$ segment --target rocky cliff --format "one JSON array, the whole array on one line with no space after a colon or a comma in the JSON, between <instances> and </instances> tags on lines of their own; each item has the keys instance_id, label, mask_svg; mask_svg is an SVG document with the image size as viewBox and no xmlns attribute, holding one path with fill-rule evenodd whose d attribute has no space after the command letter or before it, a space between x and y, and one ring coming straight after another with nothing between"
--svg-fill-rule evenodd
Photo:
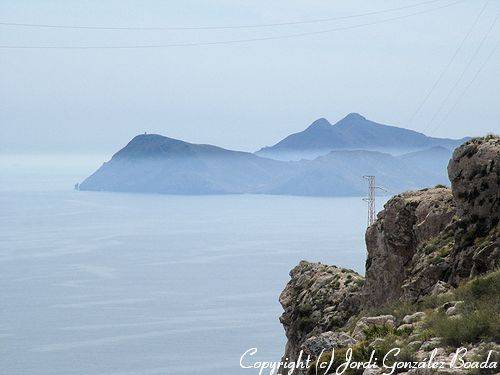
<instances>
[{"instance_id":1,"label":"rocky cliff","mask_svg":"<svg viewBox=\"0 0 500 375\"><path fill-rule=\"evenodd\" d=\"M470 140L455 150L448 166L451 188L437 187L396 195L385 204L376 221L366 232L367 257L365 278L352 271L330 266L302 261L290 274L291 279L279 298L284 310L281 319L288 339L284 360L295 361L301 351L314 357L335 348L341 351L350 346L363 353L372 347L378 350L391 344L404 346L412 358L421 358L431 349L439 347L439 355L446 357L452 348L467 344L472 346L472 352L485 345L498 349L500 314L499 308L500 274L497 270L500 264L499 228L500 160L500 138L495 135Z\"/></svg>"},{"instance_id":2,"label":"rocky cliff","mask_svg":"<svg viewBox=\"0 0 500 375\"><path fill-rule=\"evenodd\" d=\"M281 294L279 300L285 311L279 319L285 328L288 340L285 352L285 358L296 359L302 347L310 337L334 330L344 326L349 318L358 311L359 295L363 282L363 277L353 271L317 263L303 261L290 272L291 280Z\"/></svg>"}]
</instances>

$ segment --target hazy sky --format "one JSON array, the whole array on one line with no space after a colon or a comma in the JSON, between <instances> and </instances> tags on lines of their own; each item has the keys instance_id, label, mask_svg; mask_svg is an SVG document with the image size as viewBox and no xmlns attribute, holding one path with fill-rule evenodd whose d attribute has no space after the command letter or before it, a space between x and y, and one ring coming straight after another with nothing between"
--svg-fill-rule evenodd
<instances>
[{"instance_id":1,"label":"hazy sky","mask_svg":"<svg viewBox=\"0 0 500 375\"><path fill-rule=\"evenodd\" d=\"M453 56L485 3L479 0L465 0L436 11L362 27L293 38L220 45L140 49L1 49L0 106L1 116L0 147L5 152L114 152L139 132L153 132L197 143L210 143L229 148L252 151L275 142L288 134L301 130L318 117L325 117L334 122L350 112L358 112L373 120L426 132L436 136L459 137L500 131L500 47L490 56L500 41L500 19L476 55L478 47L500 11L500 0L491 0L445 76L412 122L411 117ZM75 1L3 0L0 4L0 22L121 27L210 26L241 25L301 21L352 15L417 4L426 0L272 0L210 0L154 1L140 0ZM33 46L111 46L186 43L258 38L313 32L381 21L457 2L453 0L433 1L426 4L402 10L334 21L261 28L209 30L105 30L14 27L0 25L0 45ZM456 87L433 123L429 123L457 81ZM489 56L489 60L465 94L461 94ZM459 82L462 72L473 56L472 63ZM446 122L442 120L461 96Z\"/></svg>"}]
</instances>

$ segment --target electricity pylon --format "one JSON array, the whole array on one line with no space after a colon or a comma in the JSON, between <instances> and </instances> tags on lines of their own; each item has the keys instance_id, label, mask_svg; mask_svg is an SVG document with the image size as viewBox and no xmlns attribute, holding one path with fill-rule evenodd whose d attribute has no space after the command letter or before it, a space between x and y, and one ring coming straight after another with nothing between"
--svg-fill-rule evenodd
<instances>
[{"instance_id":1,"label":"electricity pylon","mask_svg":"<svg viewBox=\"0 0 500 375\"><path fill-rule=\"evenodd\" d=\"M367 223L368 227L372 225L376 221L375 198L375 190L378 189L385 191L388 191L382 187L376 186L375 181L375 176L371 175L366 175L362 177L368 181L369 187L368 197L362 199L368 203L368 218Z\"/></svg>"}]
</instances>

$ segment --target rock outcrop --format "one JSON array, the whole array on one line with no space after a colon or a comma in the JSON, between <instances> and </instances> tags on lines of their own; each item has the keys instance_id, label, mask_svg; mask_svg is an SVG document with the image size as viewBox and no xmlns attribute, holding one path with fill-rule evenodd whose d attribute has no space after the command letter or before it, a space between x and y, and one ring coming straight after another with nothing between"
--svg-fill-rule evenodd
<instances>
[{"instance_id":1,"label":"rock outcrop","mask_svg":"<svg viewBox=\"0 0 500 375\"><path fill-rule=\"evenodd\" d=\"M388 302L400 299L408 301L415 301L448 283L455 287L461 281L495 269L499 264L500 255L498 239L500 210L499 206L500 184L500 176L498 166L500 162L500 141L498 137L490 136L483 138L470 140L455 150L448 166L451 188L436 188L404 193L396 196L389 201L379 215L376 223L367 230L366 239L368 254L364 292L364 306L369 307L379 306Z\"/></svg>"},{"instance_id":2,"label":"rock outcrop","mask_svg":"<svg viewBox=\"0 0 500 375\"><path fill-rule=\"evenodd\" d=\"M394 197L386 203L375 224L368 228L365 236L368 253L366 265L366 283L363 289L364 299L364 306L369 307L377 306L400 298L404 294L403 286L415 267L411 267L412 262L418 267L420 258L417 253L424 243L447 229L456 211L451 192L448 188L436 188L400 194ZM438 277L443 271L441 265L436 265L425 266L425 285L419 285L419 289L431 288L438 281ZM411 292L418 295L420 290Z\"/></svg>"},{"instance_id":3,"label":"rock outcrop","mask_svg":"<svg viewBox=\"0 0 500 375\"><path fill-rule=\"evenodd\" d=\"M486 300L479 306L475 295L467 302L453 300L455 288L479 275L494 275L478 283L496 299L498 291L500 256L499 236L500 156L500 138L495 135L470 140L455 150L447 168L452 189L442 186L399 194L388 201L372 226L367 229L365 240L368 252L365 279L354 272L331 266L303 261L290 272L291 279L279 299L285 311L281 318L288 339L284 359L295 362L301 350L313 356L333 348L352 346L376 348L387 344L387 337L391 337L396 344L413 348L420 356L441 345L442 339L438 337L431 338L421 332L430 319L465 319L461 314L486 308L485 318L493 326L499 324L498 319L489 317L489 308L498 309L494 302ZM370 311L387 309L391 304L417 307L435 295L448 296L445 304L425 311L413 310L400 317L386 314L366 315ZM449 353L440 347L443 356ZM449 343L458 343L448 337Z\"/></svg>"},{"instance_id":4,"label":"rock outcrop","mask_svg":"<svg viewBox=\"0 0 500 375\"><path fill-rule=\"evenodd\" d=\"M310 263L302 260L290 273L291 279L281 294L279 299L284 311L280 319L283 325L288 340L284 356L285 360L295 360L300 352L305 341L310 338L339 328L346 324L349 317L357 313L359 309L359 292L362 286L363 278L353 271L319 263Z\"/></svg>"},{"instance_id":5,"label":"rock outcrop","mask_svg":"<svg viewBox=\"0 0 500 375\"><path fill-rule=\"evenodd\" d=\"M485 138L470 140L455 150L448 166L448 172L459 219L456 224L455 231L455 246L451 255L453 263L450 272L450 281L455 284L462 280L488 271L497 266L500 258L499 246L500 188L500 137L489 136Z\"/></svg>"}]
</instances>

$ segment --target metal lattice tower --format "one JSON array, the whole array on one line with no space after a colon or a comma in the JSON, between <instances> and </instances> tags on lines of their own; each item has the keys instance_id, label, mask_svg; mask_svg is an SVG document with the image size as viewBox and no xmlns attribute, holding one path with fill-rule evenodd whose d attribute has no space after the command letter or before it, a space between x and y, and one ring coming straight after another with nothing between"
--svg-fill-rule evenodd
<instances>
[{"instance_id":1,"label":"metal lattice tower","mask_svg":"<svg viewBox=\"0 0 500 375\"><path fill-rule=\"evenodd\" d=\"M363 176L363 178L367 180L368 180L369 188L368 197L362 199L368 203L368 214L367 225L370 226L375 222L375 176L367 175Z\"/></svg>"},{"instance_id":2,"label":"metal lattice tower","mask_svg":"<svg viewBox=\"0 0 500 375\"><path fill-rule=\"evenodd\" d=\"M372 225L376 220L375 199L375 190L380 189L384 191L388 191L384 188L375 185L375 176L371 175L366 175L362 177L367 180L369 185L368 197L362 199L368 203L368 216L367 223L368 227Z\"/></svg>"}]
</instances>

